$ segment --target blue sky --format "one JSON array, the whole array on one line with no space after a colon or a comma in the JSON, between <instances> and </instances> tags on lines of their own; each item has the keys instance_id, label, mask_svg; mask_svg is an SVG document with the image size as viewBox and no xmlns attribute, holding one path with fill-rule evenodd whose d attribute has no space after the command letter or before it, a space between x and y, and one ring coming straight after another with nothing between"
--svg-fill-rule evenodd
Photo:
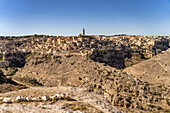
<instances>
[{"instance_id":1,"label":"blue sky","mask_svg":"<svg viewBox=\"0 0 170 113\"><path fill-rule=\"evenodd\" d=\"M170 35L170 0L0 0L0 35L23 35L38 34L61 35L77 35L82 32L84 26L87 34L100 34L111 35L124 33L127 34L152 35Z\"/></svg>"}]
</instances>

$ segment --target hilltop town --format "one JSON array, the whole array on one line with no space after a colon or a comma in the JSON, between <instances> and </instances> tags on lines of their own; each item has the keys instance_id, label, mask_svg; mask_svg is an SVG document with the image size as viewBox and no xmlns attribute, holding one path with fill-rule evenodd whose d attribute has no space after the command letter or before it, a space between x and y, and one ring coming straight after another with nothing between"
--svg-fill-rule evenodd
<instances>
[{"instance_id":1,"label":"hilltop town","mask_svg":"<svg viewBox=\"0 0 170 113\"><path fill-rule=\"evenodd\" d=\"M96 112L144 112L148 111L153 112L170 112L170 79L169 75L170 69L169 70L170 63L169 59L170 51L169 49L170 45L170 36L151 36L129 35L124 35L126 34L109 36L101 35L85 35L85 29L83 29L83 34L76 36L55 36L41 35L19 36L0 36L0 66L1 70L0 77L0 97L2 97L0 108L4 107L4 104L9 106L4 108L4 113L9 109L14 110L12 106L8 105L8 101L3 103L3 98L9 97L11 101L18 96L40 96L46 95L42 89L46 89L46 93L52 92L51 96L56 92L52 89L61 89L55 93L61 93L62 87L66 93L68 88L69 95L83 105L76 104L79 107L85 106L86 108L75 109L75 102L69 101L69 105L66 100L57 100L56 103L63 107L57 110L73 112L73 111L82 112L89 110L88 112L93 112L92 109ZM84 94L81 99L79 92L81 92L85 91L86 95L90 95L87 100ZM97 104L98 100L94 101L99 97L107 100L100 100L104 105ZM30 90L35 90L40 93L34 95ZM39 106L43 106L41 101L38 101ZM24 107L31 107L29 103ZM91 96L92 96L96 95L93 101ZM13 105L19 107L20 104L15 104ZM16 93L21 91L23 93ZM37 110L41 111L38 107ZM53 105L56 105L55 101Z\"/></svg>"},{"instance_id":2,"label":"hilltop town","mask_svg":"<svg viewBox=\"0 0 170 113\"><path fill-rule=\"evenodd\" d=\"M14 52L18 52L26 54L31 53L37 53L42 55L47 54L62 56L67 55L74 55L89 56L95 61L99 62L103 62L117 68L124 68L137 63L146 59L152 58L154 56L168 49L169 47L169 41L170 37L166 36L143 36L129 35L107 36L91 36L81 35L77 36L71 36L67 37L59 36L54 37L54 36L51 37L43 35L41 36L35 35L31 36L27 36L27 38L13 37L1 37L1 39L3 39L1 43L1 59L3 55L8 56L9 53ZM6 66L10 65L9 64L8 62L0 62ZM125 64L124 64L120 61L125 61ZM4 58L5 61L9 61L5 59L6 57L5 56ZM115 61L111 61L114 60L115 58ZM111 58L114 57L114 59ZM119 58L119 60L116 59Z\"/></svg>"}]
</instances>

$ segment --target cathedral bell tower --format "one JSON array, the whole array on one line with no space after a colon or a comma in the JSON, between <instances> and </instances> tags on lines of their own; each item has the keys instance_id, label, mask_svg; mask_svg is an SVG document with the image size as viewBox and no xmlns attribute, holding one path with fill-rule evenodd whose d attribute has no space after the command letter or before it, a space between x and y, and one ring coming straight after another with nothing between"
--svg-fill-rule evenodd
<instances>
[{"instance_id":1,"label":"cathedral bell tower","mask_svg":"<svg viewBox=\"0 0 170 113\"><path fill-rule=\"evenodd\" d=\"M83 36L85 36L85 28L83 28Z\"/></svg>"}]
</instances>

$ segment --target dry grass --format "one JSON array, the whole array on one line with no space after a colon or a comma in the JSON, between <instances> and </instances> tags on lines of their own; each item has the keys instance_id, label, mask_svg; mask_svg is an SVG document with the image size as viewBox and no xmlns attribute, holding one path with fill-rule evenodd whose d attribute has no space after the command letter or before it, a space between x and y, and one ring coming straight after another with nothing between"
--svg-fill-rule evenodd
<instances>
[{"instance_id":1,"label":"dry grass","mask_svg":"<svg viewBox=\"0 0 170 113\"><path fill-rule=\"evenodd\" d=\"M25 84L29 86L41 86L43 85L35 80L37 79L33 79L26 76L27 77L17 77L13 78L13 79Z\"/></svg>"},{"instance_id":2,"label":"dry grass","mask_svg":"<svg viewBox=\"0 0 170 113\"><path fill-rule=\"evenodd\" d=\"M12 91L16 91L21 89L25 89L27 87L18 85L8 84L0 84L0 93L4 93Z\"/></svg>"},{"instance_id":3,"label":"dry grass","mask_svg":"<svg viewBox=\"0 0 170 113\"><path fill-rule=\"evenodd\" d=\"M91 112L100 113L104 113L102 111L87 103L81 102L74 102L70 103L66 103L64 106L68 108L74 110L72 111L77 111L77 110L88 113L93 113Z\"/></svg>"},{"instance_id":4,"label":"dry grass","mask_svg":"<svg viewBox=\"0 0 170 113\"><path fill-rule=\"evenodd\" d=\"M24 89L18 91L14 91L2 94L0 94L0 97L10 97L13 102L18 95L24 96L39 97L46 95L53 96L54 94L58 94L61 92L68 92L70 97L73 99L71 100L67 100L67 99L55 101L39 102L30 102L24 103L26 102L16 103L11 104L15 106L15 107L11 106L13 107L8 106L6 109L9 107L14 110L17 106L21 104L25 106L26 105L32 105L30 106L35 108L32 110L39 109L40 104L41 105L45 105L50 106L60 105L66 107L65 111L66 110L69 109L72 111L74 110L79 111L77 110L89 113L98 113L109 112L107 111L114 112L118 110L109 104L107 102L102 95L97 95L93 93L89 93L86 88L82 88L68 87L61 86L59 87L32 87L25 89ZM99 104L99 103L95 101L98 100L103 103L107 103L107 105L105 107L104 104ZM2 104L0 107L1 107L6 104ZM10 105L9 103L8 105ZM36 106L37 104L37 108ZM29 109L30 111L30 108Z\"/></svg>"}]
</instances>

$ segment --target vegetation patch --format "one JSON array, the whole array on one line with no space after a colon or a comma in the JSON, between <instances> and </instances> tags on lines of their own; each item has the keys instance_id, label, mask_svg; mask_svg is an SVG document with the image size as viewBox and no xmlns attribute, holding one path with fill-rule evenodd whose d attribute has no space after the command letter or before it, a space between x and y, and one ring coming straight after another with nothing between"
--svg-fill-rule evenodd
<instances>
[{"instance_id":1,"label":"vegetation patch","mask_svg":"<svg viewBox=\"0 0 170 113\"><path fill-rule=\"evenodd\" d=\"M162 110L162 107L158 106L155 108L158 110Z\"/></svg>"},{"instance_id":2,"label":"vegetation patch","mask_svg":"<svg viewBox=\"0 0 170 113\"><path fill-rule=\"evenodd\" d=\"M44 85L40 83L35 79L33 79L29 77L15 77L16 80L26 84L28 84L32 86L42 86Z\"/></svg>"},{"instance_id":3,"label":"vegetation patch","mask_svg":"<svg viewBox=\"0 0 170 113\"><path fill-rule=\"evenodd\" d=\"M25 59L26 59L32 56L34 54L30 53L29 54L25 54Z\"/></svg>"},{"instance_id":4,"label":"vegetation patch","mask_svg":"<svg viewBox=\"0 0 170 113\"><path fill-rule=\"evenodd\" d=\"M3 53L1 57L0 56L0 61L4 60L3 59Z\"/></svg>"},{"instance_id":5,"label":"vegetation patch","mask_svg":"<svg viewBox=\"0 0 170 113\"><path fill-rule=\"evenodd\" d=\"M170 103L168 99L166 99L166 103L167 103L169 107L170 105Z\"/></svg>"},{"instance_id":6,"label":"vegetation patch","mask_svg":"<svg viewBox=\"0 0 170 113\"><path fill-rule=\"evenodd\" d=\"M15 75L18 70L17 68L13 68L13 71L9 74L5 75L7 76L11 76Z\"/></svg>"},{"instance_id":7,"label":"vegetation patch","mask_svg":"<svg viewBox=\"0 0 170 113\"><path fill-rule=\"evenodd\" d=\"M104 113L102 111L87 103L79 102L75 102L71 103L66 103L64 106L68 108L74 110L72 111L77 111L78 110L82 112L90 113L94 112L99 113Z\"/></svg>"}]
</instances>

